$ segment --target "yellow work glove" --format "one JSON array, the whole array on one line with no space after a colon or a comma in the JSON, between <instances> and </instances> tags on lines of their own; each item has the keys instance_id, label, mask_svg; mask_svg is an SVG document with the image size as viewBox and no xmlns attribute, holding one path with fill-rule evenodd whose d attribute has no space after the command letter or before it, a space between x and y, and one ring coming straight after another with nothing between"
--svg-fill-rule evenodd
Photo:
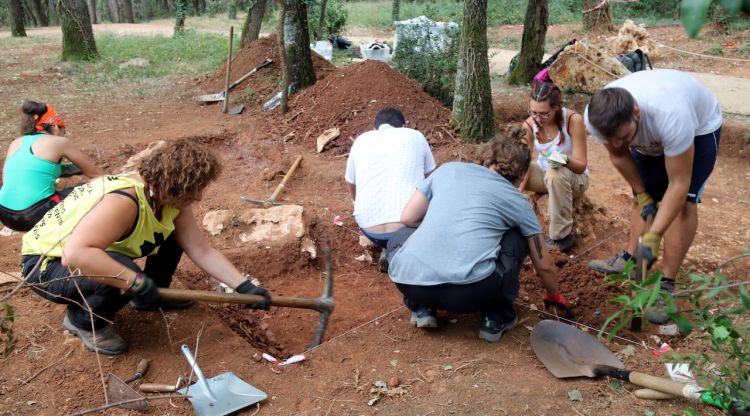
<instances>
[{"instance_id":1,"label":"yellow work glove","mask_svg":"<svg viewBox=\"0 0 750 416\"><path fill-rule=\"evenodd\" d=\"M655 200L646 192L636 193L636 201L637 201L641 217L645 220L651 215L655 217L657 210L657 206Z\"/></svg>"},{"instance_id":2,"label":"yellow work glove","mask_svg":"<svg viewBox=\"0 0 750 416\"><path fill-rule=\"evenodd\" d=\"M656 260L658 258L660 245L662 237L661 235L653 232L648 231L643 234L642 238L643 246L643 255L647 262L647 267L650 268Z\"/></svg>"}]
</instances>

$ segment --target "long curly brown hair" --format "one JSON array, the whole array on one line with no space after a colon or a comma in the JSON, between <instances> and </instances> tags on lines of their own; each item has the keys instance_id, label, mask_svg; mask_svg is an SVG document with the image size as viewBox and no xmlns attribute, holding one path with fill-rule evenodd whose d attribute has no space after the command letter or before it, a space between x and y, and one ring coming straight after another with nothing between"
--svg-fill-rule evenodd
<instances>
[{"instance_id":1,"label":"long curly brown hair","mask_svg":"<svg viewBox=\"0 0 750 416\"><path fill-rule=\"evenodd\" d=\"M526 132L522 127L515 126L510 128L504 136L499 135L491 141L478 146L476 152L475 162L495 171L509 181L514 182L524 176L529 167L531 156L529 148L525 142Z\"/></svg>"},{"instance_id":2,"label":"long curly brown hair","mask_svg":"<svg viewBox=\"0 0 750 416\"><path fill-rule=\"evenodd\" d=\"M222 169L219 157L207 147L187 139L181 139L169 143L141 160L137 167L138 172L148 185L154 188L157 200L166 205L179 206L190 201L203 191L207 185L218 177Z\"/></svg>"}]
</instances>

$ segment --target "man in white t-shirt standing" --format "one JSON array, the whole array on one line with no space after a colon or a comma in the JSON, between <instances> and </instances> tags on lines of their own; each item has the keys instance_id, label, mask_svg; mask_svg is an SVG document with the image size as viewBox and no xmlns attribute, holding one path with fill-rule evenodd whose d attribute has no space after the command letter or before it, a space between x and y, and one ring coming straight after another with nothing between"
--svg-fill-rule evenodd
<instances>
[{"instance_id":1,"label":"man in white t-shirt standing","mask_svg":"<svg viewBox=\"0 0 750 416\"><path fill-rule=\"evenodd\" d=\"M591 98L585 112L584 118L587 129L608 151L612 163L632 188L637 204L633 210L628 250L617 254L609 260L591 262L590 267L595 270L611 274L623 273L624 265L636 248L638 236L642 235L644 254L650 268L658 256L662 236L664 240L662 289L672 293L678 271L694 238L698 223L697 205L716 160L720 138L722 116L718 101L711 91L687 74L672 69L659 69L634 73L611 83ZM662 323L668 320L663 301L647 311L647 318L654 323ZM654 219L651 228L646 230L644 219L652 215Z\"/></svg>"},{"instance_id":2,"label":"man in white t-shirt standing","mask_svg":"<svg viewBox=\"0 0 750 416\"><path fill-rule=\"evenodd\" d=\"M384 252L388 242L393 233L404 226L400 221L401 213L417 186L436 165L429 146L423 134L416 130L404 127L406 123L404 116L398 108L387 107L379 111L375 118L375 130L363 133L355 141L348 156L345 178L349 192L354 201L354 216L364 235L383 250L380 260L381 271L387 272L387 265Z\"/></svg>"}]
</instances>

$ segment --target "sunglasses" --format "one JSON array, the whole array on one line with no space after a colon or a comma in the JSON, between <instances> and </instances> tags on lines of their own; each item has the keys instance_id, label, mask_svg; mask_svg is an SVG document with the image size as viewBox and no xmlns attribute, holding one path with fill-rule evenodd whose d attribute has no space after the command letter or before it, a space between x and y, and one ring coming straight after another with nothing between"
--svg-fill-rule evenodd
<instances>
[{"instance_id":1,"label":"sunglasses","mask_svg":"<svg viewBox=\"0 0 750 416\"><path fill-rule=\"evenodd\" d=\"M552 111L542 112L537 112L530 110L529 108L528 113L531 117L537 117L541 119L547 119L551 117L552 113Z\"/></svg>"}]
</instances>

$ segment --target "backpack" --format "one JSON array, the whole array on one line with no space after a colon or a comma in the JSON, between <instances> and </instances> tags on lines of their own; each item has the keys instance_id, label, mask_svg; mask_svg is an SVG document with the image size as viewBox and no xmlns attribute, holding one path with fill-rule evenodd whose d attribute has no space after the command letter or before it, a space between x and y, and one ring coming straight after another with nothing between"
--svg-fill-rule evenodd
<instances>
[{"instance_id":1,"label":"backpack","mask_svg":"<svg viewBox=\"0 0 750 416\"><path fill-rule=\"evenodd\" d=\"M627 53L618 55L617 59L631 72L636 72L646 70L646 64L648 64L648 69L653 69L652 65L647 53L644 52L640 49L635 49L637 50Z\"/></svg>"}]
</instances>

